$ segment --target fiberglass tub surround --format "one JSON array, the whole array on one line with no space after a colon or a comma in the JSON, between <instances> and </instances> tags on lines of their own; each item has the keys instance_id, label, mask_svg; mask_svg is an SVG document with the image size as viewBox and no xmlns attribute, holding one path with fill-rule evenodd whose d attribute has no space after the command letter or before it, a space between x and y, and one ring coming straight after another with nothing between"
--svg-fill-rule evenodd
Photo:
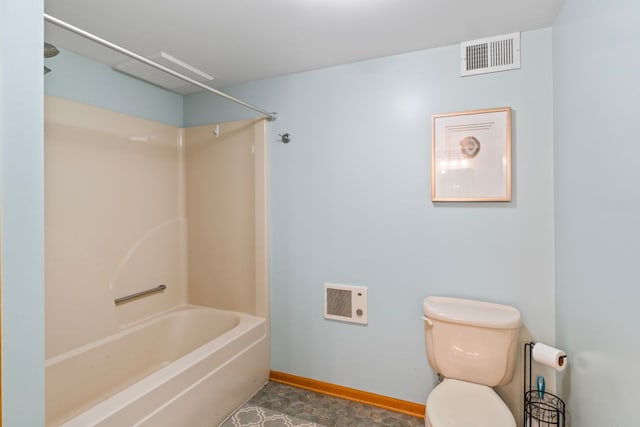
<instances>
[{"instance_id":1,"label":"fiberglass tub surround","mask_svg":"<svg viewBox=\"0 0 640 427\"><path fill-rule=\"evenodd\" d=\"M219 137L214 137L213 125L190 129L182 129L53 97L47 97L45 121L46 365L47 425L73 424L72 418L91 412L93 416L87 425L119 425L94 423L102 417L128 425L153 419L151 413L179 401L184 414L204 414L202 425L215 425L259 388L267 379L269 362L266 320L266 209L264 137L264 120L257 120L219 124ZM113 300L164 284L166 289L116 306ZM215 384L227 383L241 391L225 400ZM206 394L219 400L201 403L190 390L208 386ZM224 369L244 364L249 359L255 368L244 367L236 375ZM206 184L212 179L229 183L229 190ZM203 410L206 405L218 407L214 415ZM111 414L98 416L94 413L99 407ZM225 169L211 166L216 163L231 165ZM148 396L164 396L151 404ZM201 351L199 362L189 358ZM228 381L210 381L228 375ZM182 384L179 388L166 388L168 384ZM145 403L133 411L133 402ZM109 364L119 360L119 370Z\"/></svg>"}]
</instances>

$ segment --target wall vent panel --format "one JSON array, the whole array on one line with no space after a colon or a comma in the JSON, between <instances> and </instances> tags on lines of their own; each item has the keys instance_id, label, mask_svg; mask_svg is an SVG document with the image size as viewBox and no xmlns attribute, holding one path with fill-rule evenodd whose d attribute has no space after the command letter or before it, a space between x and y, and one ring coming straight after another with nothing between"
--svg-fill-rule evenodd
<instances>
[{"instance_id":1,"label":"wall vent panel","mask_svg":"<svg viewBox=\"0 0 640 427\"><path fill-rule=\"evenodd\" d=\"M461 76L467 76L516 69L520 69L520 32L504 35L464 42L460 44L460 54L461 56L460 69Z\"/></svg>"},{"instance_id":2,"label":"wall vent panel","mask_svg":"<svg viewBox=\"0 0 640 427\"><path fill-rule=\"evenodd\" d=\"M324 288L324 317L327 319L362 324L368 324L367 297L367 288L362 286L340 285L329 283L325 283Z\"/></svg>"},{"instance_id":3,"label":"wall vent panel","mask_svg":"<svg viewBox=\"0 0 640 427\"><path fill-rule=\"evenodd\" d=\"M113 69L136 78L183 95L194 93L201 91L202 89L139 61L134 59L113 66ZM147 57L149 59L201 83L207 83L215 79L214 77L199 69L165 52L162 51Z\"/></svg>"}]
</instances>

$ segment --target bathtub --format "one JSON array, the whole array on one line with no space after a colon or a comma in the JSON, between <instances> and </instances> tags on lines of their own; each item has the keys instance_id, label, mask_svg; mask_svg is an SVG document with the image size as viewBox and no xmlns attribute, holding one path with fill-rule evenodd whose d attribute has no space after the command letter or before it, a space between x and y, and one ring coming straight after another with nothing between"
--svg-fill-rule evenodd
<instances>
[{"instance_id":1,"label":"bathtub","mask_svg":"<svg viewBox=\"0 0 640 427\"><path fill-rule=\"evenodd\" d=\"M46 360L45 365L46 393L46 425L72 427L105 426L217 426L230 414L264 385L268 379L269 365L269 353L266 319L243 314L190 305L185 305L138 323L130 325L113 335Z\"/></svg>"}]
</instances>

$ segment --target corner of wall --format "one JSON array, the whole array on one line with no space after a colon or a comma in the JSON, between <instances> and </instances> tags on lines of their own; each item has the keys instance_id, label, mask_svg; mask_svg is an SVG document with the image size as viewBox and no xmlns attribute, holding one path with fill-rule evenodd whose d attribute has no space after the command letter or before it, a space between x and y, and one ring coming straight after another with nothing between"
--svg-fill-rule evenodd
<instances>
[{"instance_id":1,"label":"corner of wall","mask_svg":"<svg viewBox=\"0 0 640 427\"><path fill-rule=\"evenodd\" d=\"M43 29L42 17L44 9L43 0L26 1L0 1L0 50L2 57L0 61L0 113L2 233L2 389L2 423L8 426L33 426L44 425L44 306L44 257L43 120L42 51Z\"/></svg>"}]
</instances>

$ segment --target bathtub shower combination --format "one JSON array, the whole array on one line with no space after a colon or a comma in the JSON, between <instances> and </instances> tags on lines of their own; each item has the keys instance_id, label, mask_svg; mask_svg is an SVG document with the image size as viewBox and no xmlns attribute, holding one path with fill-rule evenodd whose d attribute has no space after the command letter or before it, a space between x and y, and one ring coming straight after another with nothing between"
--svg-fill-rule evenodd
<instances>
[{"instance_id":1,"label":"bathtub shower combination","mask_svg":"<svg viewBox=\"0 0 640 427\"><path fill-rule=\"evenodd\" d=\"M269 370L269 342L267 268L265 122L260 119L181 129L63 99L46 96L45 117L45 276L46 356L45 369L47 426L217 426L267 382Z\"/></svg>"},{"instance_id":2,"label":"bathtub shower combination","mask_svg":"<svg viewBox=\"0 0 640 427\"><path fill-rule=\"evenodd\" d=\"M263 118L182 129L54 97L45 96L45 214L46 426L217 426L267 381L269 369L267 198L265 120L275 120L278 114L265 111L45 13L45 21L258 113ZM61 52L45 42L45 58Z\"/></svg>"}]
</instances>

